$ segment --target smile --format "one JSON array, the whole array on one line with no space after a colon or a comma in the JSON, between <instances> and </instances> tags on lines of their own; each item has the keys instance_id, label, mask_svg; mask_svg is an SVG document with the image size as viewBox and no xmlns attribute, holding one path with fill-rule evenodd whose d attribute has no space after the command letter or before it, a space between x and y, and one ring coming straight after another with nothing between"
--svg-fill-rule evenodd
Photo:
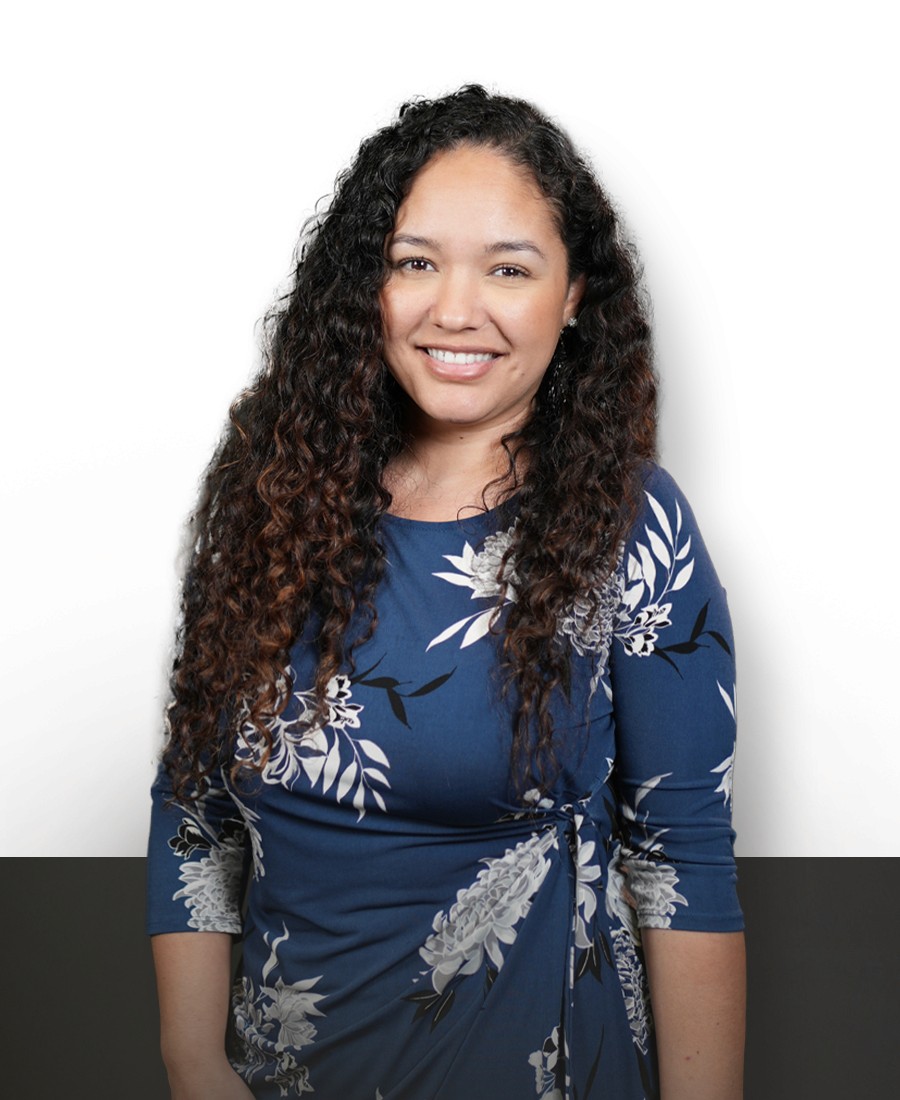
<instances>
[{"instance_id":1,"label":"smile","mask_svg":"<svg viewBox=\"0 0 900 1100\"><path fill-rule=\"evenodd\" d=\"M489 362L497 357L495 353L487 352L472 353L468 352L454 352L444 349L428 347L424 349L429 356L439 362L451 365L462 366Z\"/></svg>"}]
</instances>

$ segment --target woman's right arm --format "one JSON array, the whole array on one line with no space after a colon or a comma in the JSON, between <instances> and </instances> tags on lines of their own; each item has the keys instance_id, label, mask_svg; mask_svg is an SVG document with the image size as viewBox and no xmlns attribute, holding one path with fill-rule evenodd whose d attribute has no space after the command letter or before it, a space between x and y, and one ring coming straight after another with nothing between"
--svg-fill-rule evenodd
<instances>
[{"instance_id":1,"label":"woman's right arm","mask_svg":"<svg viewBox=\"0 0 900 1100\"><path fill-rule=\"evenodd\" d=\"M230 999L232 938L230 934L211 932L184 932L154 935L151 940L159 994L161 1048L173 1100L247 1100L253 1094L230 1066L225 1054L225 1033Z\"/></svg>"},{"instance_id":2,"label":"woman's right arm","mask_svg":"<svg viewBox=\"0 0 900 1100\"><path fill-rule=\"evenodd\" d=\"M225 1036L229 1010L232 973L231 950L234 936L241 932L241 894L249 855L245 823L221 773L210 777L210 787L201 799L173 800L170 779L161 766L152 790L153 809L148 850L147 928L150 933L159 993L162 1056L167 1070L173 1100L246 1100L253 1095L229 1064L225 1051Z\"/></svg>"}]
</instances>

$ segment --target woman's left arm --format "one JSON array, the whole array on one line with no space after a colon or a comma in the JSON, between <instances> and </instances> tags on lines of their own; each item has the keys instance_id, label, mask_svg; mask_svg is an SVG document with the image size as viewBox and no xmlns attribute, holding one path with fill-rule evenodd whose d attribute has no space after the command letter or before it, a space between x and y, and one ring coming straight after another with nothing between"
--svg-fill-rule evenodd
<instances>
[{"instance_id":1,"label":"woman's left arm","mask_svg":"<svg viewBox=\"0 0 900 1100\"><path fill-rule=\"evenodd\" d=\"M620 874L619 893L633 908L633 918L622 915L636 942L642 943L659 1059L661 1100L740 1100L742 1091L745 974L743 922L736 893L731 810L735 736L734 660L731 627L725 597L688 504L670 477L657 468L645 482L646 506L625 551L625 590L614 628L610 664L617 751L615 770L621 839L613 855L612 874Z\"/></svg>"},{"instance_id":2,"label":"woman's left arm","mask_svg":"<svg viewBox=\"0 0 900 1100\"><path fill-rule=\"evenodd\" d=\"M694 932L669 929L644 929L643 940L656 1033L660 1078L661 1100L742 1100L745 1016L745 954L743 933Z\"/></svg>"}]
</instances>

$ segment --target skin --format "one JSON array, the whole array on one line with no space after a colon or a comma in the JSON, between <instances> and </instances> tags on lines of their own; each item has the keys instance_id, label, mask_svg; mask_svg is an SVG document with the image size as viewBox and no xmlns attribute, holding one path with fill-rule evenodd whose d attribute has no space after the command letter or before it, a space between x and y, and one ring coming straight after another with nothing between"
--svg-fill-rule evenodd
<instances>
[{"instance_id":1,"label":"skin","mask_svg":"<svg viewBox=\"0 0 900 1100\"><path fill-rule=\"evenodd\" d=\"M569 280L567 256L549 205L529 175L497 152L467 146L432 158L416 177L385 248L393 269L381 295L386 362L405 393L412 445L384 474L395 514L421 520L446 520L479 506L485 485L508 467L499 440L526 419L563 327L576 312L583 289L582 280ZM650 929L643 935L661 1075L661 1100L742 1100L744 1019L744 943L742 935ZM231 972L231 936L198 931L155 936L152 941L160 1001L162 1049L174 1100L246 1100L253 1095L230 1067L223 1051ZM427 353L428 348L491 354L484 363L444 364Z\"/></svg>"},{"instance_id":2,"label":"skin","mask_svg":"<svg viewBox=\"0 0 900 1100\"><path fill-rule=\"evenodd\" d=\"M385 251L392 269L381 296L386 363L408 397L407 416L413 447L390 466L385 479L395 498L392 510L413 519L451 519L468 506L477 506L483 487L507 466L498 441L527 418L535 395L554 352L562 328L576 312L584 281L569 279L567 253L548 202L527 173L494 150L467 146L435 156L418 174L399 212ZM487 361L467 364L443 363L428 352L437 349L490 356Z\"/></svg>"}]
</instances>

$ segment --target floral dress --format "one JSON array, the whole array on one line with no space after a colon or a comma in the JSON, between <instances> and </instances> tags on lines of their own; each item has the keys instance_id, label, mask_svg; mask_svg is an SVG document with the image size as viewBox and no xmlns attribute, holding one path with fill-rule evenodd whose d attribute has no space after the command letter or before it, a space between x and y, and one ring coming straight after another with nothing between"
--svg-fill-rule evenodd
<instances>
[{"instance_id":1,"label":"floral dress","mask_svg":"<svg viewBox=\"0 0 900 1100\"><path fill-rule=\"evenodd\" d=\"M201 801L174 805L164 773L156 781L149 854L149 932L219 931L243 938L229 1038L232 1063L258 1098L316 1096L326 1100L565 1100L649 1100L657 1095L653 1026L641 948L642 927L731 932L740 929L730 820L735 728L733 646L725 599L687 504L668 475L652 466L645 483L645 507L613 575L598 586L596 610L578 601L559 625L572 649L571 690L555 704L554 725L563 746L552 791L516 794L510 778L510 711L497 679L498 567L513 530L493 512L453 522L418 522L385 515L380 527L389 565L377 592L378 628L349 668L329 683L327 722L313 722L313 652L304 639L291 652L289 705L273 723L274 749L260 777L236 785L225 771ZM261 746L248 729L235 752L243 760L255 760ZM509 563L504 607L516 599L515 562Z\"/></svg>"}]
</instances>

